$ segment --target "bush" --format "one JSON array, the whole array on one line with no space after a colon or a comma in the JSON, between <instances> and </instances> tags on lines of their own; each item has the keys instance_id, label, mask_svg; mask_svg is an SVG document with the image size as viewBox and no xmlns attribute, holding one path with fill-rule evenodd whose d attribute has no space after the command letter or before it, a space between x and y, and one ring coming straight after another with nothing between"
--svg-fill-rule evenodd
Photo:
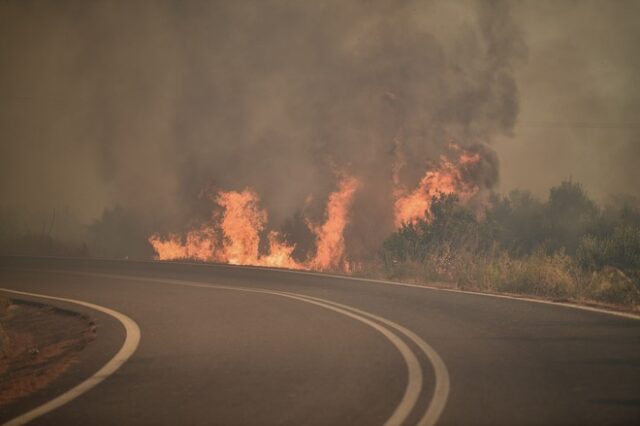
<instances>
[{"instance_id":1,"label":"bush","mask_svg":"<svg viewBox=\"0 0 640 426\"><path fill-rule=\"evenodd\" d=\"M637 280L634 280L618 268L608 266L598 271L593 271L585 274L586 287L585 298L596 300L619 305L634 306L640 305L640 287Z\"/></svg>"},{"instance_id":2,"label":"bush","mask_svg":"<svg viewBox=\"0 0 640 426\"><path fill-rule=\"evenodd\" d=\"M599 210L595 203L589 198L580 184L568 180L551 189L549 199L544 209L543 231L546 241L546 247L551 252L563 249L572 255L576 252L581 239L585 234L594 233L598 224Z\"/></svg>"},{"instance_id":3,"label":"bush","mask_svg":"<svg viewBox=\"0 0 640 426\"><path fill-rule=\"evenodd\" d=\"M543 219L545 215L545 206L529 192L516 190L509 193L507 197L494 199L494 204L487 212L487 222L491 222L495 230L496 242L502 247L518 257L530 254L544 242L545 236L543 229Z\"/></svg>"},{"instance_id":4,"label":"bush","mask_svg":"<svg viewBox=\"0 0 640 426\"><path fill-rule=\"evenodd\" d=\"M386 239L383 243L383 261L386 266L391 267L400 262L413 261L423 261L426 254L426 248L423 243L422 238L416 226L412 224L404 224L399 230Z\"/></svg>"},{"instance_id":5,"label":"bush","mask_svg":"<svg viewBox=\"0 0 640 426\"><path fill-rule=\"evenodd\" d=\"M574 297L577 291L574 267L570 257L561 252L553 255L548 255L541 250L525 258L513 259L504 252L494 257L479 258L474 261L466 262L457 281L458 287L488 291L526 294L554 298L561 298Z\"/></svg>"},{"instance_id":6,"label":"bush","mask_svg":"<svg viewBox=\"0 0 640 426\"><path fill-rule=\"evenodd\" d=\"M492 203L481 218L460 204L455 195L442 195L433 199L428 220L422 220L412 224L406 224L384 241L382 249L382 261L386 275L393 278L413 281L442 280L454 283L461 288L480 290L527 294L551 298L587 299L629 306L640 305L640 212L628 205L618 209L601 210L588 196L579 184L568 180L551 189L549 200L545 203L540 202L528 192L514 191L506 197L494 197Z\"/></svg>"},{"instance_id":7,"label":"bush","mask_svg":"<svg viewBox=\"0 0 640 426\"><path fill-rule=\"evenodd\" d=\"M576 256L578 262L584 269L594 269L599 270L606 266L613 266L625 270L640 269L640 227L631 225L622 225L616 227L611 235L607 235L599 238L589 235L583 237L578 248Z\"/></svg>"},{"instance_id":8,"label":"bush","mask_svg":"<svg viewBox=\"0 0 640 426\"><path fill-rule=\"evenodd\" d=\"M452 252L475 252L489 249L493 241L491 224L487 222L482 223L477 220L473 213L459 204L457 196L443 194L438 197L434 197L432 201L429 220L423 219L411 224L405 224L383 242L383 257L386 264L408 261L425 261L428 253L432 261L436 258L438 263Z\"/></svg>"}]
</instances>

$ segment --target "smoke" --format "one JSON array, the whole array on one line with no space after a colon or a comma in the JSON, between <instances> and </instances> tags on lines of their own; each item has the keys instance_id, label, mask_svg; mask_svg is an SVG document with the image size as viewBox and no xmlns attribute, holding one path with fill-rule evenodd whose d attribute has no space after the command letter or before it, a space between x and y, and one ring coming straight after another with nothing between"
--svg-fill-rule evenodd
<instances>
[{"instance_id":1,"label":"smoke","mask_svg":"<svg viewBox=\"0 0 640 426\"><path fill-rule=\"evenodd\" d=\"M513 21L523 29L529 52L527 65L518 69L515 75L521 94L521 113L514 129L514 138L501 140L494 144L501 158L502 189L527 188L546 199L549 188L570 177L584 184L590 195L600 201L609 201L612 195L625 193L640 196L640 170L637 166L640 156L640 58L637 52L640 44L640 29L636 17L640 15L640 2L629 0L611 1L543 1L515 2L513 9Z\"/></svg>"},{"instance_id":2,"label":"smoke","mask_svg":"<svg viewBox=\"0 0 640 426\"><path fill-rule=\"evenodd\" d=\"M302 210L313 223L321 223L327 199L344 173L359 179L351 214L359 220L350 222L345 235L350 253L362 257L393 229L393 190L398 186L415 188L427 169L443 155L452 141L482 156L483 164L472 177L481 190L491 190L497 183L499 163L490 145L497 136L512 136L519 108L514 68L527 56L522 32L512 19L508 2L345 1L316 2L261 1L49 2L3 2L0 6L0 115L2 203L24 209L45 209L66 204L87 222L119 204L153 232L181 231L211 214L210 190L255 190L268 214L270 230L292 222L295 212Z\"/></svg>"}]
</instances>

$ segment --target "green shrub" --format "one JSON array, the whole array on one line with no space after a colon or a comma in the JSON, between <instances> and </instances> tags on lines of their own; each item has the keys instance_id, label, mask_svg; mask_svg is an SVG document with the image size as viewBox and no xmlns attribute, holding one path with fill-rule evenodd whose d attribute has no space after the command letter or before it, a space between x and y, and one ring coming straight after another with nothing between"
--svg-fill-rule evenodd
<instances>
[{"instance_id":1,"label":"green shrub","mask_svg":"<svg viewBox=\"0 0 640 426\"><path fill-rule=\"evenodd\" d=\"M493 291L526 294L555 298L573 297L576 293L576 283L574 267L570 257L561 252L553 255L548 255L541 250L524 258L512 258L505 251L492 257L480 258L465 262L457 281L460 287L488 291Z\"/></svg>"},{"instance_id":2,"label":"green shrub","mask_svg":"<svg viewBox=\"0 0 640 426\"><path fill-rule=\"evenodd\" d=\"M623 270L640 269L640 227L631 225L616 226L611 235L607 235L599 238L589 235L583 237L577 251L576 257L579 264L586 269L600 269L606 266L614 266Z\"/></svg>"},{"instance_id":3,"label":"green shrub","mask_svg":"<svg viewBox=\"0 0 640 426\"><path fill-rule=\"evenodd\" d=\"M515 191L503 198L495 197L483 215L462 206L455 195L442 195L433 199L428 219L405 225L391 235L383 242L382 263L386 276L397 279L415 281L447 281L466 289L526 294L550 298L586 299L629 306L640 305L640 212L626 205L616 210L610 207L602 211L590 198L578 183L566 181L551 189L549 200L543 204L528 192Z\"/></svg>"},{"instance_id":4,"label":"green shrub","mask_svg":"<svg viewBox=\"0 0 640 426\"><path fill-rule=\"evenodd\" d=\"M588 196L580 184L570 180L562 182L559 186L551 188L549 199L544 208L543 231L546 242L546 246L551 252L563 249L574 255L583 236L594 231L597 226L600 212L596 204Z\"/></svg>"}]
</instances>

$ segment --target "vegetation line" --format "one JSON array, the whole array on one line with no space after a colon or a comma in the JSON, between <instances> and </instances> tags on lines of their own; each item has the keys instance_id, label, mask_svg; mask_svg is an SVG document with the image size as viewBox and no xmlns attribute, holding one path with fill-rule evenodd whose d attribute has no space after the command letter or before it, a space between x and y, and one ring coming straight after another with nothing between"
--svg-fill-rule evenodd
<instances>
[{"instance_id":1,"label":"vegetation line","mask_svg":"<svg viewBox=\"0 0 640 426\"><path fill-rule=\"evenodd\" d=\"M548 201L541 202L526 192L515 191L505 197L495 197L482 212L460 204L455 195L445 195L435 198L427 219L404 225L384 242L380 263L363 266L363 270L390 279L412 283L451 282L457 289L529 295L555 300L572 300L580 302L597 302L637 311L640 304L640 211L627 205L602 208L590 199L579 184L566 181L551 189Z\"/></svg>"}]
</instances>

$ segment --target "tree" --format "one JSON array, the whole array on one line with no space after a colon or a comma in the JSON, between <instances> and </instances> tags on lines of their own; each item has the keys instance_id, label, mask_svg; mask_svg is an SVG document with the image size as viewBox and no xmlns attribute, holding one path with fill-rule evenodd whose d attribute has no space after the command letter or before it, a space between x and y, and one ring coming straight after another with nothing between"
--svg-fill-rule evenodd
<instances>
[{"instance_id":1,"label":"tree","mask_svg":"<svg viewBox=\"0 0 640 426\"><path fill-rule=\"evenodd\" d=\"M555 251L563 248L571 255L575 254L577 248L583 236L594 232L598 222L599 210L596 204L592 201L579 183L568 180L555 187L551 188L549 200L544 209L544 232L549 249Z\"/></svg>"}]
</instances>

